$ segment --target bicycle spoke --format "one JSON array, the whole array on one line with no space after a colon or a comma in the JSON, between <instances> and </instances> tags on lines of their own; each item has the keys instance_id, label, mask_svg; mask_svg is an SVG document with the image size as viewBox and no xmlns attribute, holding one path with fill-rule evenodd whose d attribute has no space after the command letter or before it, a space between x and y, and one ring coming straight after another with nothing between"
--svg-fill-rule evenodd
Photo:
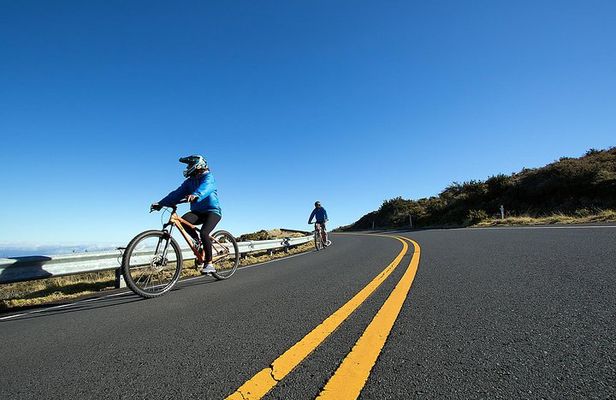
<instances>
[{"instance_id":1,"label":"bicycle spoke","mask_svg":"<svg viewBox=\"0 0 616 400\"><path fill-rule=\"evenodd\" d=\"M148 289L148 285L150 284L152 276L151 272L150 274L147 275L147 279L145 283L144 288L146 290Z\"/></svg>"},{"instance_id":2,"label":"bicycle spoke","mask_svg":"<svg viewBox=\"0 0 616 400\"><path fill-rule=\"evenodd\" d=\"M142 273L140 274L138 279L137 279L136 283L139 284L141 283L142 278L146 276L144 272L142 271L138 271Z\"/></svg>"},{"instance_id":3,"label":"bicycle spoke","mask_svg":"<svg viewBox=\"0 0 616 400\"><path fill-rule=\"evenodd\" d=\"M157 277L158 279L156 280L160 283L158 284L162 284L164 281L164 270L160 270L159 272L158 270Z\"/></svg>"}]
</instances>

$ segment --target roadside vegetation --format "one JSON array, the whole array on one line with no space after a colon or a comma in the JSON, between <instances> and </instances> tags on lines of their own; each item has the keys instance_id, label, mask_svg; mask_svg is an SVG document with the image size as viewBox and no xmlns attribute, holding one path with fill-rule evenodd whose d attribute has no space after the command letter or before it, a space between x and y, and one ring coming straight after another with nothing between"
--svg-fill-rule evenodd
<instances>
[{"instance_id":1,"label":"roadside vegetation","mask_svg":"<svg viewBox=\"0 0 616 400\"><path fill-rule=\"evenodd\" d=\"M563 224L579 224L605 222L616 222L616 211L612 210L607 210L596 213L590 213L586 214L587 210L578 210L573 215L561 214L560 213L542 217L519 216L515 217L507 217L503 219L497 218L483 220L471 226L483 227L496 226L536 225Z\"/></svg>"},{"instance_id":2,"label":"roadside vegetation","mask_svg":"<svg viewBox=\"0 0 616 400\"><path fill-rule=\"evenodd\" d=\"M114 289L115 281L115 271L103 271L99 272L43 279L32 281L0 285L0 312L53 303L60 303ZM313 242L308 243L291 248L287 251L281 250L270 252L260 252L244 254L240 261L240 267L264 262L312 250L314 246ZM263 240L287 237L298 237L304 235L301 233L284 231L277 229L269 231L262 231L240 236L237 241L258 240ZM201 276L194 264L194 260L189 260L184 262L182 273L182 278ZM264 237L264 239L249 239L253 237Z\"/></svg>"},{"instance_id":3,"label":"roadside vegetation","mask_svg":"<svg viewBox=\"0 0 616 400\"><path fill-rule=\"evenodd\" d=\"M528 169L510 175L500 174L484 180L473 180L461 183L453 182L436 196L409 201L400 197L384 201L380 208L363 216L356 222L339 230L361 230L374 228L390 228L409 227L409 215L415 228L536 224L600 222L616 222L616 146L606 150L589 150L584 156L577 158L564 158L540 168ZM500 205L504 206L505 218L501 220Z\"/></svg>"}]
</instances>

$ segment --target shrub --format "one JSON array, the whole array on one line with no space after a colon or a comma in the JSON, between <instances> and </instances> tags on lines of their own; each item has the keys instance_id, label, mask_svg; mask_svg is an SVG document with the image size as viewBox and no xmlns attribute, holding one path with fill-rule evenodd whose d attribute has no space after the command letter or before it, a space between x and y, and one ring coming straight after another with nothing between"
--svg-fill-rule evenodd
<instances>
[{"instance_id":1,"label":"shrub","mask_svg":"<svg viewBox=\"0 0 616 400\"><path fill-rule=\"evenodd\" d=\"M475 224L487 219L488 219L488 214L483 210L476 210L472 209L474 210L469 210L467 217L467 220L469 224Z\"/></svg>"}]
</instances>

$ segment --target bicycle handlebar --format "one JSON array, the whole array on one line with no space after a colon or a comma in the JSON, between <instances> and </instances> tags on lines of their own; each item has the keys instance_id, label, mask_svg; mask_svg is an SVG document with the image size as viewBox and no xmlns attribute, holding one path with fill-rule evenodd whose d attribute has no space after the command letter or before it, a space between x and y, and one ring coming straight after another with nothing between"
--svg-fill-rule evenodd
<instances>
[{"instance_id":1,"label":"bicycle handlebar","mask_svg":"<svg viewBox=\"0 0 616 400\"><path fill-rule=\"evenodd\" d=\"M157 210L151 206L150 211L150 213L154 211L159 211L164 207L171 208L175 213L177 210L177 204L189 203L188 202L187 198L182 198L176 205L172 206L166 206L158 205L160 208Z\"/></svg>"}]
</instances>

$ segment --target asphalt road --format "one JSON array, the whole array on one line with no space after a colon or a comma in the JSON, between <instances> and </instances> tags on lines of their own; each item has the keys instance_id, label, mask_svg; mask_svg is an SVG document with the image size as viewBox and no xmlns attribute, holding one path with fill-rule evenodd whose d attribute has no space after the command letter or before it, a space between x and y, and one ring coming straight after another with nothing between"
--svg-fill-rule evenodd
<instances>
[{"instance_id":1,"label":"asphalt road","mask_svg":"<svg viewBox=\"0 0 616 400\"><path fill-rule=\"evenodd\" d=\"M616 227L597 228L442 230L402 233L421 245L421 260L413 285L360 397L368 399L432 398L616 398ZM241 270L231 280L218 282L206 277L182 283L176 290L159 299L143 300L127 293L0 320L0 399L108 398L133 399L224 398L290 348L380 274L402 249L400 240L377 236L335 235L332 248ZM413 245L386 281L332 334L271 391L265 398L308 399L316 397L381 307L406 270L413 253Z\"/></svg>"}]
</instances>

